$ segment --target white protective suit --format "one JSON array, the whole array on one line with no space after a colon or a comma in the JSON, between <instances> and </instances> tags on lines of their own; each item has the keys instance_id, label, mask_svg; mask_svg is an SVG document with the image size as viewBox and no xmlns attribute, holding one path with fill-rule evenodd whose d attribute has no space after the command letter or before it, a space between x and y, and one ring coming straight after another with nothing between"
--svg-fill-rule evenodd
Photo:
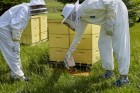
<instances>
[{"instance_id":1,"label":"white protective suit","mask_svg":"<svg viewBox=\"0 0 140 93\"><path fill-rule=\"evenodd\" d=\"M87 25L87 23L101 25L100 37L99 40L98 45L99 43L99 48L102 64L103 68L106 70L112 70L114 69L113 54L114 53L117 59L118 63L118 68L121 75L127 75L129 71L130 59L130 41L129 30L128 13L127 9L125 5L122 1L123 0L86 0L81 4L80 4L77 13L78 11L79 20L77 24L76 25L76 34L72 43L67 53L68 56L70 56L75 50L81 39Z\"/></svg>"},{"instance_id":2,"label":"white protective suit","mask_svg":"<svg viewBox=\"0 0 140 93\"><path fill-rule=\"evenodd\" d=\"M18 40L20 39L21 34L23 30L26 26L30 17L29 8L28 4L26 3L22 3L24 4L20 4L15 6L11 8L3 14L0 18L0 49L5 59L11 70L11 75L14 76L14 75L23 76L24 74L22 70L21 71L20 54L20 45ZM12 40L14 39L15 41Z\"/></svg>"},{"instance_id":3,"label":"white protective suit","mask_svg":"<svg viewBox=\"0 0 140 93\"><path fill-rule=\"evenodd\" d=\"M23 3L15 6L6 11L0 18L0 50L1 50L3 55L11 70L11 76L14 77L20 77L24 76L24 74L22 70L21 71L20 54L20 46L19 41L21 37L22 32L25 28L29 20L31 15L35 15L39 14L46 13L46 5L44 1L45 0L31 0L30 3Z\"/></svg>"}]
</instances>

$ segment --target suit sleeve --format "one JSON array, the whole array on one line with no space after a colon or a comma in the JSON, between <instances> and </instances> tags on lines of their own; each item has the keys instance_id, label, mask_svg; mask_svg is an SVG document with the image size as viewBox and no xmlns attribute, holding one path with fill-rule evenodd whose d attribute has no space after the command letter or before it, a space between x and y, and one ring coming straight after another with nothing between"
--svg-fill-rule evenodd
<instances>
[{"instance_id":1,"label":"suit sleeve","mask_svg":"<svg viewBox=\"0 0 140 93\"><path fill-rule=\"evenodd\" d=\"M116 23L116 9L115 11L116 3L113 1L111 2L107 1L109 2L105 2L106 13L105 26L106 30L109 31L113 31L115 23Z\"/></svg>"},{"instance_id":2,"label":"suit sleeve","mask_svg":"<svg viewBox=\"0 0 140 93\"><path fill-rule=\"evenodd\" d=\"M81 20L81 22L77 25L76 29L76 33L72 42L68 51L66 55L70 57L71 55L75 50L80 42L86 28L87 24L88 23L86 23Z\"/></svg>"},{"instance_id":3,"label":"suit sleeve","mask_svg":"<svg viewBox=\"0 0 140 93\"><path fill-rule=\"evenodd\" d=\"M23 29L25 29L26 26L28 22L28 16L29 18L28 13L28 11L26 9L22 8L20 9L19 10L19 11L12 16L11 19L11 23L10 24L12 32L12 36L14 40L20 40L20 39Z\"/></svg>"}]
</instances>

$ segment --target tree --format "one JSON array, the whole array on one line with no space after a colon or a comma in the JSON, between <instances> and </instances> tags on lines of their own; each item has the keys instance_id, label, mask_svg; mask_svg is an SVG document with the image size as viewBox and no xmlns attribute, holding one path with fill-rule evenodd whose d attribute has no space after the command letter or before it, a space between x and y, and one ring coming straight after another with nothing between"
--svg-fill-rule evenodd
<instances>
[{"instance_id":1,"label":"tree","mask_svg":"<svg viewBox=\"0 0 140 93\"><path fill-rule=\"evenodd\" d=\"M19 4L23 2L28 2L30 0L1 0L0 3L0 15L1 15L7 10L13 6Z\"/></svg>"},{"instance_id":2,"label":"tree","mask_svg":"<svg viewBox=\"0 0 140 93\"><path fill-rule=\"evenodd\" d=\"M136 17L138 16L137 12L139 8L140 2L140 0L123 0L126 5L128 9L129 18L129 22L130 26L131 26L135 25L133 24L137 22Z\"/></svg>"}]
</instances>

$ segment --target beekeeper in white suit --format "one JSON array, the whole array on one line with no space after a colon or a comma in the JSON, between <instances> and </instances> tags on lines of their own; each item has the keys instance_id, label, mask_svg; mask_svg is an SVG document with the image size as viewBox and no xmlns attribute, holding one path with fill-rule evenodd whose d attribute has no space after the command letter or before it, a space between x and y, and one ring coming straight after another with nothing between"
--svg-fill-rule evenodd
<instances>
[{"instance_id":1,"label":"beekeeper in white suit","mask_svg":"<svg viewBox=\"0 0 140 93\"><path fill-rule=\"evenodd\" d=\"M130 62L130 42L129 29L128 16L128 12L126 7L122 0L86 0L81 4L79 6L78 0L75 5L71 4L67 4L63 9L62 14L64 17L63 23L65 24L76 31L76 34L72 43L66 55L66 58L70 58L75 50L81 39L87 25L87 23L99 25L101 26L99 42L98 41L99 47L99 49L102 63L102 67L106 70L105 74L101 75L101 77L106 78L111 78L113 75L114 77L113 68L114 70L113 54L116 56L118 64L118 69L120 74L120 78L114 83L116 86L121 86L125 84L128 84L129 82L127 75L128 75Z\"/></svg>"},{"instance_id":2,"label":"beekeeper in white suit","mask_svg":"<svg viewBox=\"0 0 140 93\"><path fill-rule=\"evenodd\" d=\"M27 25L28 21L32 15L34 15L42 13L46 13L46 6L44 1L42 0L31 0L30 3L23 3L10 8L10 9L5 12L0 18L0 49L7 63L11 70L11 78L15 79L19 79L24 81L28 81L30 79L26 77L25 77L23 72L21 68L20 55L20 46L19 42L23 29L25 29L26 25Z\"/></svg>"}]
</instances>

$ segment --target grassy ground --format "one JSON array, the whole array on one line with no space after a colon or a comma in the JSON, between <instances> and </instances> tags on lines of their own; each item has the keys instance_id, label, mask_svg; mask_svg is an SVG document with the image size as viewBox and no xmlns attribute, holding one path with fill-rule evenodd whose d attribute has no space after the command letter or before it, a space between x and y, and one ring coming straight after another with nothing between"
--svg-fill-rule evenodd
<instances>
[{"instance_id":1,"label":"grassy ground","mask_svg":"<svg viewBox=\"0 0 140 93\"><path fill-rule=\"evenodd\" d=\"M21 58L23 69L26 75L30 77L31 77L31 81L29 82L16 81L14 82L10 80L10 70L7 65L0 52L0 93L115 93L113 92L120 93L140 93L140 42L140 36L139 38L140 32L140 23L131 28L130 36L131 34L131 61L129 77L131 82L130 85L121 87L119 88L111 85L119 76L116 61L115 64L115 69L114 71L117 77L109 80L98 80L98 78L97 78L100 74L104 73L104 71L101 66L100 62L96 63L92 68L91 72L91 75L87 77L78 76L74 76L67 73L65 69L61 69L51 68L47 65L48 59L48 51L47 42L42 43L34 46L21 46ZM48 15L48 19L62 19L61 15L60 17L62 6L63 8L63 4L56 2L56 0L45 0L47 1Z\"/></svg>"},{"instance_id":2,"label":"grassy ground","mask_svg":"<svg viewBox=\"0 0 140 93\"><path fill-rule=\"evenodd\" d=\"M98 80L98 78L97 78L100 74L104 72L101 66L100 62L96 63L92 68L91 73L91 75L87 77L77 76L70 75L70 74L66 72L66 70L61 69L51 68L47 65L48 59L48 51L47 42L42 43L35 46L21 46L21 57L23 68L24 71L26 75L31 77L31 81L26 83L21 81L16 81L14 82L10 80L10 71L8 67L1 54L0 55L0 93L115 93L113 92L120 93L140 93L140 43L140 36L139 38L140 33L139 28L140 30L140 23L132 27L130 32L131 36L131 63L129 76L130 80L130 85L121 87L120 88L113 86L112 87L112 82L114 82L119 76L117 69L117 65L115 61L115 70L114 70L117 77L109 80Z\"/></svg>"}]
</instances>

